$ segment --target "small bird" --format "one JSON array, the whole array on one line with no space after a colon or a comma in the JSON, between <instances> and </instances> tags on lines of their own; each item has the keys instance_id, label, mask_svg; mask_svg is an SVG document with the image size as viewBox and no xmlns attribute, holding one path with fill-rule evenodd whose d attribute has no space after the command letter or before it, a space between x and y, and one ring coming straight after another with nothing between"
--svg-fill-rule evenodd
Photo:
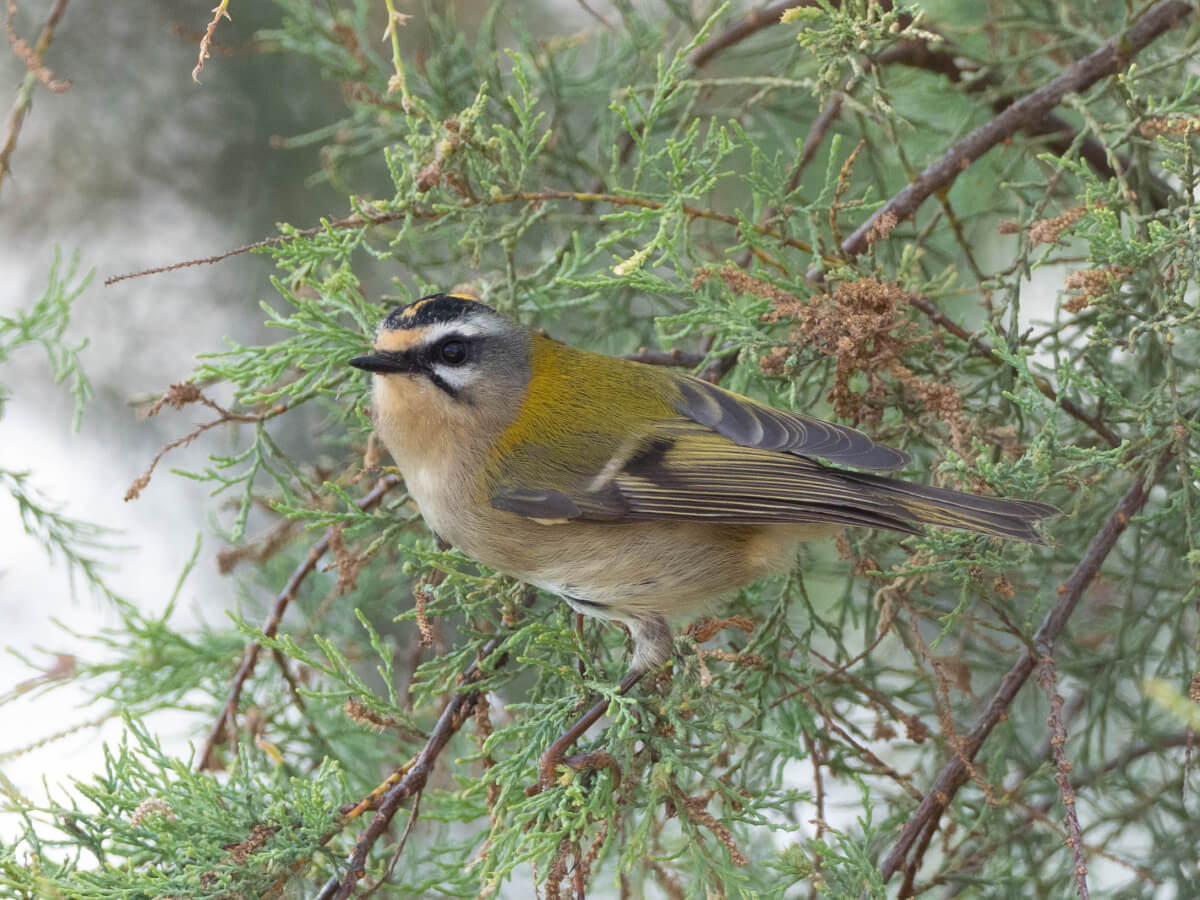
<instances>
[{"instance_id":1,"label":"small bird","mask_svg":"<svg viewBox=\"0 0 1200 900\"><path fill-rule=\"evenodd\" d=\"M853 524L919 535L922 525L952 527L1010 540L1045 543L1033 525L1060 512L1049 504L978 496L825 465L886 472L908 464L908 454L876 443L855 429L762 404L684 373L580 350L535 333L466 295L434 294L392 311L382 323L371 353L348 362L373 374L374 423L426 521L437 535L484 565L560 596L579 613L624 622L635 639L631 676L669 660L674 642L668 619L701 611L711 600L789 565L797 542Z\"/></svg>"}]
</instances>

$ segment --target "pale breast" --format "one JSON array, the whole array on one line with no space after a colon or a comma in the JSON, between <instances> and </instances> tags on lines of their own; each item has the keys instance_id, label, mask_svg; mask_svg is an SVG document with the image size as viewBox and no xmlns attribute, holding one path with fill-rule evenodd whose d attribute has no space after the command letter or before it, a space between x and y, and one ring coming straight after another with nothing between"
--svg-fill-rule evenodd
<instances>
[{"instance_id":1,"label":"pale breast","mask_svg":"<svg viewBox=\"0 0 1200 900\"><path fill-rule=\"evenodd\" d=\"M404 479L406 488L432 530L451 543L460 544L464 523L460 522L461 511L471 509L473 493L477 493L482 469L482 448L476 446L476 430L469 421L460 421L462 414L435 387L417 379L399 379L394 377L375 378L374 415L375 427Z\"/></svg>"}]
</instances>

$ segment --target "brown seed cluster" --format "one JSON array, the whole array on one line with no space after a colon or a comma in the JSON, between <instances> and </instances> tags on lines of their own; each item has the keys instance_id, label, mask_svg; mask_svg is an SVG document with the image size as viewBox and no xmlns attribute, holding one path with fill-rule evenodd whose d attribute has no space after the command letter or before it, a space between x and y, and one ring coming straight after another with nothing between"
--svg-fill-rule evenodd
<instances>
[{"instance_id":1,"label":"brown seed cluster","mask_svg":"<svg viewBox=\"0 0 1200 900\"><path fill-rule=\"evenodd\" d=\"M899 381L917 398L920 405L938 419L947 425L951 444L959 455L967 455L969 448L968 424L963 411L961 397L954 385L948 382L937 382L920 379L904 366L897 364L892 367L891 374Z\"/></svg>"},{"instance_id":2,"label":"brown seed cluster","mask_svg":"<svg viewBox=\"0 0 1200 900\"><path fill-rule=\"evenodd\" d=\"M1200 134L1200 118L1194 117L1156 117L1147 119L1140 124L1139 131L1145 137L1151 138L1163 135L1174 136L1187 136Z\"/></svg>"},{"instance_id":3,"label":"brown seed cluster","mask_svg":"<svg viewBox=\"0 0 1200 900\"><path fill-rule=\"evenodd\" d=\"M1072 314L1088 307L1093 299L1105 295L1112 287L1128 278L1132 273L1131 268L1123 266L1104 266L1093 269L1078 270L1070 274L1065 281L1064 285L1067 290L1076 292L1065 301L1063 308Z\"/></svg>"},{"instance_id":4,"label":"brown seed cluster","mask_svg":"<svg viewBox=\"0 0 1200 900\"><path fill-rule=\"evenodd\" d=\"M343 533L343 526L338 525L332 529L329 546L334 558L334 562L331 567L337 570L337 591L339 595L344 595L354 590L357 586L357 578L361 571L366 567L370 560L366 554L354 554L345 544Z\"/></svg>"},{"instance_id":5,"label":"brown seed cluster","mask_svg":"<svg viewBox=\"0 0 1200 900\"><path fill-rule=\"evenodd\" d=\"M899 366L906 349L917 340L916 325L900 317L899 310L906 302L906 296L899 286L864 277L858 281L838 283L833 293L814 298L806 306L794 297L775 303L775 309L764 317L768 321L790 318L796 322L795 337L809 343L824 354L836 358L834 382L828 397L838 415L856 422L877 423L884 409L884 386L878 374ZM867 375L868 387L864 393L856 393L851 386L851 380L858 372Z\"/></svg>"},{"instance_id":6,"label":"brown seed cluster","mask_svg":"<svg viewBox=\"0 0 1200 900\"><path fill-rule=\"evenodd\" d=\"M787 291L731 266L697 275L696 285L710 277L718 277L735 291L769 299L773 308L761 318L766 322L795 321L790 337L793 346L774 347L759 362L764 374L782 376L795 344L806 344L836 359L834 381L828 396L837 415L858 424L878 425L890 401L887 377L901 384L923 409L948 426L952 447L962 455L969 451L969 427L957 389L952 384L922 379L900 362L912 345L928 339L918 333L918 326L904 317L910 298L899 285L869 277L837 284L831 292L805 301ZM856 390L852 385L857 375L866 377L866 390Z\"/></svg>"},{"instance_id":7,"label":"brown seed cluster","mask_svg":"<svg viewBox=\"0 0 1200 900\"><path fill-rule=\"evenodd\" d=\"M873 222L867 233L866 238L869 245L873 244L888 237L898 224L898 220L895 214L890 211L886 211L880 215L878 219Z\"/></svg>"},{"instance_id":8,"label":"brown seed cluster","mask_svg":"<svg viewBox=\"0 0 1200 900\"><path fill-rule=\"evenodd\" d=\"M854 422L877 426L888 404L884 373L901 383L923 408L948 426L952 445L961 453L967 449L968 429L959 393L953 384L923 380L900 362L910 346L921 340L916 324L906 320L900 311L908 304L907 294L895 283L885 283L873 278L865 278L839 284L831 293L802 306L796 299L767 316L794 318L800 336L823 353L836 358L835 375L829 398L837 414ZM860 373L867 378L866 391L856 392L851 380Z\"/></svg>"},{"instance_id":9,"label":"brown seed cluster","mask_svg":"<svg viewBox=\"0 0 1200 900\"><path fill-rule=\"evenodd\" d=\"M1029 229L1030 240L1034 246L1046 243L1053 243L1057 241L1063 231L1080 220L1087 213L1087 207L1079 206L1053 218L1043 219L1032 223Z\"/></svg>"}]
</instances>

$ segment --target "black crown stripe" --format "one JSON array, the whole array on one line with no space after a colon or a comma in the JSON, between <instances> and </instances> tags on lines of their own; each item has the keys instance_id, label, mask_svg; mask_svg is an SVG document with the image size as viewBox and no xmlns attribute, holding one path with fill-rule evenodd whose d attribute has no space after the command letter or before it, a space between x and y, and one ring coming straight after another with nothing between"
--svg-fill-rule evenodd
<instances>
[{"instance_id":1,"label":"black crown stripe","mask_svg":"<svg viewBox=\"0 0 1200 900\"><path fill-rule=\"evenodd\" d=\"M424 327L438 323L461 321L468 317L472 312L483 311L495 314L495 310L464 295L438 293L426 296L405 306L395 308L384 321L383 326L385 330L405 330Z\"/></svg>"}]
</instances>

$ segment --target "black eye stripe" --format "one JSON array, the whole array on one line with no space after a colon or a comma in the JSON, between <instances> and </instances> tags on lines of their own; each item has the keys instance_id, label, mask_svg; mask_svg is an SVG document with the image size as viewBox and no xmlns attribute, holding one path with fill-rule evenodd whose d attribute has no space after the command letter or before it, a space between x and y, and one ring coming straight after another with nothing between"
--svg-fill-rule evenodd
<instances>
[{"instance_id":1,"label":"black eye stripe","mask_svg":"<svg viewBox=\"0 0 1200 900\"><path fill-rule=\"evenodd\" d=\"M460 400L460 388L447 381L451 369L458 369L478 358L477 346L480 340L474 336L467 336L451 331L440 336L434 341L422 345L407 352L415 364L415 368L422 372L432 384L451 397Z\"/></svg>"},{"instance_id":2,"label":"black eye stripe","mask_svg":"<svg viewBox=\"0 0 1200 900\"><path fill-rule=\"evenodd\" d=\"M433 370L430 369L426 371L426 375L429 379L431 383L451 397L457 399L458 395L458 390L453 387Z\"/></svg>"}]
</instances>

